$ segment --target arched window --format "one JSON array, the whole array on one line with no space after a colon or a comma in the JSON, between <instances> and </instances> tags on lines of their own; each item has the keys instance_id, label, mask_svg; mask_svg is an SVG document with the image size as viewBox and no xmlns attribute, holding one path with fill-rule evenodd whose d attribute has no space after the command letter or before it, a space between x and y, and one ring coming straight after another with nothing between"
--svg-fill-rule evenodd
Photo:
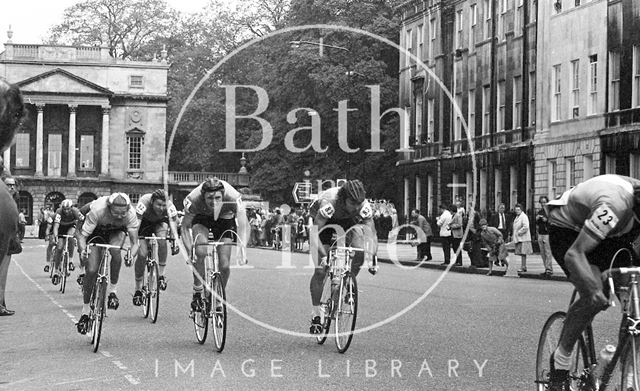
<instances>
[{"instance_id":1,"label":"arched window","mask_svg":"<svg viewBox=\"0 0 640 391\"><path fill-rule=\"evenodd\" d=\"M26 191L19 191L18 196L18 207L19 211L25 210L25 216L27 221L27 225L33 225L33 199L30 193Z\"/></svg>"},{"instance_id":2,"label":"arched window","mask_svg":"<svg viewBox=\"0 0 640 391\"><path fill-rule=\"evenodd\" d=\"M58 209L60 205L61 202L66 198L62 193L58 192L51 192L45 196L45 205L52 204L53 204L53 209L54 211Z\"/></svg>"},{"instance_id":3,"label":"arched window","mask_svg":"<svg viewBox=\"0 0 640 391\"><path fill-rule=\"evenodd\" d=\"M89 192L85 192L79 196L77 204L77 207L80 208L98 198L94 193Z\"/></svg>"}]
</instances>

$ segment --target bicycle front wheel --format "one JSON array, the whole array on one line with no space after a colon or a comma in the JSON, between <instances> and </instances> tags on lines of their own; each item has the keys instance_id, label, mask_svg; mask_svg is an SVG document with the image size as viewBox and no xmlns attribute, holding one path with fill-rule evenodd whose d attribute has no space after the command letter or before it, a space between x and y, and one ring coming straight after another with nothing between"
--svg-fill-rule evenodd
<instances>
[{"instance_id":1,"label":"bicycle front wheel","mask_svg":"<svg viewBox=\"0 0 640 391\"><path fill-rule=\"evenodd\" d=\"M149 271L148 280L148 294L147 299L152 323L155 323L157 321L159 305L159 299L160 293L158 280L159 276L158 268L158 264L154 262L151 267Z\"/></svg>"},{"instance_id":2,"label":"bicycle front wheel","mask_svg":"<svg viewBox=\"0 0 640 391\"><path fill-rule=\"evenodd\" d=\"M104 318L106 307L105 305L106 301L106 296L107 284L106 280L96 282L96 287L94 307L92 315L92 335L93 353L97 352L99 345L101 337L102 326Z\"/></svg>"},{"instance_id":3,"label":"bicycle front wheel","mask_svg":"<svg viewBox=\"0 0 640 391\"><path fill-rule=\"evenodd\" d=\"M321 309L323 313L322 315L325 319L321 319L323 331L315 337L318 344L322 344L326 341L329 331L331 323L331 310L332 306L331 293L331 278L327 272L324 279L321 300Z\"/></svg>"},{"instance_id":4,"label":"bicycle front wheel","mask_svg":"<svg viewBox=\"0 0 640 391\"><path fill-rule=\"evenodd\" d=\"M143 317L146 318L149 316L150 310L149 282L149 278L150 272L147 264L143 269L143 275L142 298L142 304L141 308L142 308Z\"/></svg>"},{"instance_id":5,"label":"bicycle front wheel","mask_svg":"<svg viewBox=\"0 0 640 391\"><path fill-rule=\"evenodd\" d=\"M340 353L346 352L352 340L356 322L358 302L358 294L356 278L348 271L340 283L339 294L337 298L337 302L334 302L336 323L335 325L336 347Z\"/></svg>"},{"instance_id":6,"label":"bicycle front wheel","mask_svg":"<svg viewBox=\"0 0 640 391\"><path fill-rule=\"evenodd\" d=\"M60 291L63 295L65 293L67 278L68 273L68 269L69 257L67 252L64 252L62 256L62 262L61 267L62 273L60 285Z\"/></svg>"},{"instance_id":7,"label":"bicycle front wheel","mask_svg":"<svg viewBox=\"0 0 640 391\"><path fill-rule=\"evenodd\" d=\"M536 362L536 381L538 391L546 391L549 389L550 371L550 357L557 347L566 316L566 313L561 311L552 314L547 320L542 330L538 344ZM593 389L592 379L589 375L590 363L589 356L590 358L589 349L582 334L576 343L573 350L569 374L571 381L571 390Z\"/></svg>"},{"instance_id":8,"label":"bicycle front wheel","mask_svg":"<svg viewBox=\"0 0 640 391\"><path fill-rule=\"evenodd\" d=\"M614 369L612 375L613 381L609 382L609 384L617 384L616 375L620 375L620 390L640 390L640 379L638 378L639 372L640 359L638 356L638 350L640 347L640 336L637 336L626 334L624 340L618 348L618 349L622 349L618 364ZM629 333L626 329L620 332Z\"/></svg>"},{"instance_id":9,"label":"bicycle front wheel","mask_svg":"<svg viewBox=\"0 0 640 391\"><path fill-rule=\"evenodd\" d=\"M213 276L212 287L213 294L211 296L211 319L213 330L215 348L217 352L221 352L224 348L226 339L227 323L226 293L223 284L222 276L218 273Z\"/></svg>"}]
</instances>

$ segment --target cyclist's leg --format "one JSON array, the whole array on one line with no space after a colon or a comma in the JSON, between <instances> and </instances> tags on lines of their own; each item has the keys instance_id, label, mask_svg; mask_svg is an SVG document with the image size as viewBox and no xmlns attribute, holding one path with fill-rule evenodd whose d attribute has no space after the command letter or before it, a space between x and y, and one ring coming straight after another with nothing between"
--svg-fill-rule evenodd
<instances>
[{"instance_id":1,"label":"cyclist's leg","mask_svg":"<svg viewBox=\"0 0 640 391\"><path fill-rule=\"evenodd\" d=\"M62 255L62 250L63 252L65 238L61 237L58 237L55 249L54 261L54 265L56 272L60 271Z\"/></svg>"},{"instance_id":2,"label":"cyclist's leg","mask_svg":"<svg viewBox=\"0 0 640 391\"><path fill-rule=\"evenodd\" d=\"M111 258L110 273L110 282L108 292L110 298L115 296L117 301L117 285L119 280L119 276L122 264L122 258L120 249L110 249ZM118 246L122 246L126 237L125 232L118 230L110 233L109 238L109 244ZM119 305L115 304L115 308Z\"/></svg>"},{"instance_id":3,"label":"cyclist's leg","mask_svg":"<svg viewBox=\"0 0 640 391\"><path fill-rule=\"evenodd\" d=\"M235 222L235 219L220 219L213 223L212 231L213 237L217 240L232 244L234 237L232 233L226 233L223 238L222 235L225 231L230 230L236 233L237 229ZM224 286L226 287L227 282L229 278L230 272L229 263L230 265L231 246L222 246L218 248L219 264Z\"/></svg>"},{"instance_id":4,"label":"cyclist's leg","mask_svg":"<svg viewBox=\"0 0 640 391\"><path fill-rule=\"evenodd\" d=\"M347 245L356 248L365 249L365 241L366 229L361 225L354 225L348 229L347 238ZM357 276L364 262L364 253L359 251L353 255L352 260L351 271L354 276Z\"/></svg>"},{"instance_id":5,"label":"cyclist's leg","mask_svg":"<svg viewBox=\"0 0 640 391\"><path fill-rule=\"evenodd\" d=\"M70 262L73 258L74 245L74 241L71 237L70 239L69 237L67 246L69 255ZM66 234L72 236L74 236L76 231L75 226L71 226L67 231Z\"/></svg>"},{"instance_id":6,"label":"cyclist's leg","mask_svg":"<svg viewBox=\"0 0 640 391\"><path fill-rule=\"evenodd\" d=\"M204 259L207 254L207 250L206 246L199 246L195 248L196 261L194 267L195 271L193 275L193 294L202 294L203 290L204 272ZM194 244L206 244L208 241L209 228L201 224L194 224L192 227L192 234L195 239L197 236L197 240Z\"/></svg>"},{"instance_id":7,"label":"cyclist's leg","mask_svg":"<svg viewBox=\"0 0 640 391\"><path fill-rule=\"evenodd\" d=\"M147 240L139 240L139 248L136 260L134 266L135 287L135 291L139 291L142 289L145 265L148 252Z\"/></svg>"},{"instance_id":8,"label":"cyclist's leg","mask_svg":"<svg viewBox=\"0 0 640 391\"><path fill-rule=\"evenodd\" d=\"M95 283L100 260L104 249L96 247L92 247L85 262L85 276L83 282L83 307L82 314L89 314L89 305L92 293Z\"/></svg>"},{"instance_id":9,"label":"cyclist's leg","mask_svg":"<svg viewBox=\"0 0 640 391\"><path fill-rule=\"evenodd\" d=\"M166 240L158 240L158 254L159 276L164 276L168 252L167 248L168 245ZM158 223L155 227L155 233L157 237L168 237L168 225L165 221Z\"/></svg>"}]
</instances>

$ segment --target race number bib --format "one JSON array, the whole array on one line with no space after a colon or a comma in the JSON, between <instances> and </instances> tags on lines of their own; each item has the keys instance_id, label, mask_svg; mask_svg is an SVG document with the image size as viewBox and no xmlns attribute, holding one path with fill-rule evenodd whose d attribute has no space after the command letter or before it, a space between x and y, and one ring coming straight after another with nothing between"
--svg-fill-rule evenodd
<instances>
[{"instance_id":1,"label":"race number bib","mask_svg":"<svg viewBox=\"0 0 640 391\"><path fill-rule=\"evenodd\" d=\"M321 217L325 219L329 219L334 215L335 211L334 206L329 203L327 203L327 204L321 207L318 212Z\"/></svg>"},{"instance_id":2,"label":"race number bib","mask_svg":"<svg viewBox=\"0 0 640 391\"><path fill-rule=\"evenodd\" d=\"M183 202L184 210L185 213L189 213L190 212L190 208L192 204L192 203L189 198L185 198Z\"/></svg>"},{"instance_id":3,"label":"race number bib","mask_svg":"<svg viewBox=\"0 0 640 391\"><path fill-rule=\"evenodd\" d=\"M144 212L145 214L147 208L146 207L143 202L139 202L137 205L136 209L136 213L139 215L144 215Z\"/></svg>"},{"instance_id":4,"label":"race number bib","mask_svg":"<svg viewBox=\"0 0 640 391\"><path fill-rule=\"evenodd\" d=\"M589 226L602 236L603 238L607 236L610 231L615 227L619 220L608 205L602 203L596 210L587 221Z\"/></svg>"},{"instance_id":5,"label":"race number bib","mask_svg":"<svg viewBox=\"0 0 640 391\"><path fill-rule=\"evenodd\" d=\"M373 214L372 209L369 203L367 203L361 208L360 213L360 215L362 219L367 219L371 218Z\"/></svg>"},{"instance_id":6,"label":"race number bib","mask_svg":"<svg viewBox=\"0 0 640 391\"><path fill-rule=\"evenodd\" d=\"M167 211L169 218L175 218L177 215L177 210L173 204L172 204L168 207Z\"/></svg>"},{"instance_id":7,"label":"race number bib","mask_svg":"<svg viewBox=\"0 0 640 391\"><path fill-rule=\"evenodd\" d=\"M60 223L61 221L61 215L57 214L55 216L54 223Z\"/></svg>"}]
</instances>

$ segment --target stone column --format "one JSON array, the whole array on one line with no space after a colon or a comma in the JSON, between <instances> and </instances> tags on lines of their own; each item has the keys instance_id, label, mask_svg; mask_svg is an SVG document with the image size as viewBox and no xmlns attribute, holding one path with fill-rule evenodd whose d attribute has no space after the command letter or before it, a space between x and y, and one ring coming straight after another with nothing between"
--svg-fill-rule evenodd
<instances>
[{"instance_id":1,"label":"stone column","mask_svg":"<svg viewBox=\"0 0 640 391\"><path fill-rule=\"evenodd\" d=\"M110 107L103 107L102 110L103 115L102 124L101 150L101 175L105 176L109 176L109 133Z\"/></svg>"},{"instance_id":2,"label":"stone column","mask_svg":"<svg viewBox=\"0 0 640 391\"><path fill-rule=\"evenodd\" d=\"M10 156L11 148L9 148L5 150L3 154L3 164L6 170L10 170Z\"/></svg>"},{"instance_id":3,"label":"stone column","mask_svg":"<svg viewBox=\"0 0 640 391\"><path fill-rule=\"evenodd\" d=\"M76 177L76 117L77 105L69 105L69 133L68 156L68 172L67 177L71 178Z\"/></svg>"},{"instance_id":4,"label":"stone column","mask_svg":"<svg viewBox=\"0 0 640 391\"><path fill-rule=\"evenodd\" d=\"M43 116L44 104L40 103L36 103L37 115L36 152L36 165L35 176L43 176L43 150L44 144L43 137L44 139L43 131L44 133L43 124Z\"/></svg>"}]
</instances>

